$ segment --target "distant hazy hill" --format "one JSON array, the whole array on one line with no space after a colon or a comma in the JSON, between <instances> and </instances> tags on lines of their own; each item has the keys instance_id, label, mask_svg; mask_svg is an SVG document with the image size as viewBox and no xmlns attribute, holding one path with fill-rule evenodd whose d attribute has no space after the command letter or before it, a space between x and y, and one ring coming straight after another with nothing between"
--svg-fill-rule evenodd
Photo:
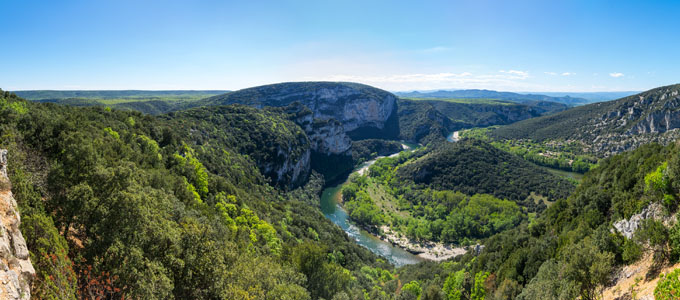
<instances>
[{"instance_id":1,"label":"distant hazy hill","mask_svg":"<svg viewBox=\"0 0 680 300\"><path fill-rule=\"evenodd\" d=\"M418 98L469 98L492 99L505 100L522 103L533 101L548 101L561 103L573 106L591 103L592 101L582 98L576 98L569 96L557 97L553 97L545 95L535 94L523 94L508 92L501 92L490 90L468 89L470 90L460 90L448 91L444 90L429 92L421 92L417 91L409 92L396 92L395 94L401 97Z\"/></svg>"},{"instance_id":2,"label":"distant hazy hill","mask_svg":"<svg viewBox=\"0 0 680 300\"><path fill-rule=\"evenodd\" d=\"M225 93L229 91L223 90L160 90L156 91L146 90L28 90L26 91L14 91L15 94L27 100L58 100L71 98L92 99L102 99L145 98L152 98L185 97L190 96L203 98Z\"/></svg>"},{"instance_id":3,"label":"distant hazy hill","mask_svg":"<svg viewBox=\"0 0 680 300\"><path fill-rule=\"evenodd\" d=\"M617 99L640 93L640 91L621 91L617 92L541 92L538 94L554 97L570 97L587 99L592 103L597 102L608 101Z\"/></svg>"},{"instance_id":4,"label":"distant hazy hill","mask_svg":"<svg viewBox=\"0 0 680 300\"><path fill-rule=\"evenodd\" d=\"M672 85L658 88L614 101L596 103L573 108L559 113L523 121L491 131L491 136L498 139L530 139L538 141L563 140L573 140L581 142L587 152L604 156L634 148L646 143L653 142L667 143L680 137L680 85Z\"/></svg>"},{"instance_id":5,"label":"distant hazy hill","mask_svg":"<svg viewBox=\"0 0 680 300\"><path fill-rule=\"evenodd\" d=\"M45 90L32 90L30 91L17 91L16 94L26 99L38 102L46 102L74 106L105 106L125 110L134 110L149 114L157 115L175 110L179 107L187 106L187 103L198 101L208 97L226 93L229 91L219 90L163 90L159 91L141 90L73 90L67 91Z\"/></svg>"}]
</instances>

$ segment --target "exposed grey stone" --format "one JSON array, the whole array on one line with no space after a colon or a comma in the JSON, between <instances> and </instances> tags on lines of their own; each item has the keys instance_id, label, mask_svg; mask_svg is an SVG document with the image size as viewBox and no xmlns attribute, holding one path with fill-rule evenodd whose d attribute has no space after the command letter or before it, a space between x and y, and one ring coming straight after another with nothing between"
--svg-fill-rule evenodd
<instances>
[{"instance_id":1,"label":"exposed grey stone","mask_svg":"<svg viewBox=\"0 0 680 300\"><path fill-rule=\"evenodd\" d=\"M7 169L7 155L8 151L5 149L0 149L0 180L8 180Z\"/></svg>"},{"instance_id":2,"label":"exposed grey stone","mask_svg":"<svg viewBox=\"0 0 680 300\"><path fill-rule=\"evenodd\" d=\"M23 279L30 282L35 275L37 273L29 260L20 260L19 263L21 271L21 275Z\"/></svg>"},{"instance_id":3,"label":"exposed grey stone","mask_svg":"<svg viewBox=\"0 0 680 300\"><path fill-rule=\"evenodd\" d=\"M1 225L0 226L0 231L2 234L2 236L0 236L0 257L3 258L7 258L11 256L12 254L10 247L10 241L8 235L5 228Z\"/></svg>"},{"instance_id":4,"label":"exposed grey stone","mask_svg":"<svg viewBox=\"0 0 680 300\"><path fill-rule=\"evenodd\" d=\"M639 213L632 216L628 219L619 220L613 224L614 228L625 237L629 239L633 237L634 233L644 220L652 218L657 220L663 216L663 209L659 203L653 203L644 209Z\"/></svg>"},{"instance_id":5,"label":"exposed grey stone","mask_svg":"<svg viewBox=\"0 0 680 300\"><path fill-rule=\"evenodd\" d=\"M14 248L14 255L20 259L27 259L29 254L29 252L27 248L26 243L20 231L16 231L12 232L12 241Z\"/></svg>"}]
</instances>

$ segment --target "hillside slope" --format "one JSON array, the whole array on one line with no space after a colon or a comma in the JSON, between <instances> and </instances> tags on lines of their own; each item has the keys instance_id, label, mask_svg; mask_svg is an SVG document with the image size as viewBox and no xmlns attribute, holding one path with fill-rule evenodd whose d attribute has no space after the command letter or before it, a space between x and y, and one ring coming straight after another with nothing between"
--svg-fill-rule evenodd
<instances>
[{"instance_id":1,"label":"hillside slope","mask_svg":"<svg viewBox=\"0 0 680 300\"><path fill-rule=\"evenodd\" d=\"M680 259L680 224L677 220L680 191L680 156L677 142L666 146L650 144L602 160L598 167L585 174L581 183L567 199L559 200L535 218L484 240L483 250L465 255L448 264L407 266L398 271L401 280L419 280L424 289L439 289L448 295L468 294L482 289L487 297L494 299L601 299L603 290L607 299L635 299L635 294L649 296L652 289L656 298L680 293L679 274L676 268L673 280L659 279L659 275L671 270ZM614 225L622 221L628 222L624 233ZM650 286L664 282L664 287ZM633 289L615 289L616 286Z\"/></svg>"},{"instance_id":2,"label":"hillside slope","mask_svg":"<svg viewBox=\"0 0 680 300\"><path fill-rule=\"evenodd\" d=\"M566 198L573 189L573 185L567 181L558 177L515 156L498 149L482 141L469 139L454 143L447 143L399 167L396 172L400 179L440 190L449 190L458 191L469 195L487 193L500 198L521 201L529 197L531 193L544 196L551 201Z\"/></svg>"},{"instance_id":3,"label":"hillside slope","mask_svg":"<svg viewBox=\"0 0 680 300\"><path fill-rule=\"evenodd\" d=\"M576 107L560 113L527 120L503 127L490 132L490 136L496 139L529 139L540 142L547 141L576 141L581 143L585 152L596 154L602 157L635 148L647 143L654 142L666 144L680 137L680 103L680 85L672 85L658 88L614 101L598 103Z\"/></svg>"},{"instance_id":4,"label":"hillside slope","mask_svg":"<svg viewBox=\"0 0 680 300\"><path fill-rule=\"evenodd\" d=\"M400 137L406 140L427 143L436 140L441 140L453 131L473 127L484 127L494 125L504 125L536 117L553 112L555 110L560 111L567 108L563 104L549 109L539 106L542 104L534 102L535 106L501 101L488 101L477 103L473 101L451 101L446 99L436 100L429 99L425 100L415 100L399 98L399 117Z\"/></svg>"},{"instance_id":5,"label":"hillside slope","mask_svg":"<svg viewBox=\"0 0 680 300\"><path fill-rule=\"evenodd\" d=\"M270 178L273 185L280 185L288 187L296 187L307 181L311 166L310 157L311 153L310 142L302 129L294 123L286 119L287 115L240 105L210 106L172 113L164 117L168 118L175 129L186 133L193 144L201 145L202 148L212 148L223 149L234 148L240 153L248 153L256 162L262 174ZM217 173L220 171L211 167L212 172Z\"/></svg>"},{"instance_id":6,"label":"hillside slope","mask_svg":"<svg viewBox=\"0 0 680 300\"><path fill-rule=\"evenodd\" d=\"M173 299L331 299L336 293L357 299L376 285L360 271L392 268L367 249L360 247L318 211L319 195L324 180L313 173L302 188L288 190L271 185L263 173L269 164L286 165L278 154L285 150L291 161L303 156L309 146L301 129L288 120L286 114L240 106L203 108L160 118L139 113L94 107L75 107L25 101L10 93L0 92L0 127L4 133L0 138L0 147L9 149L8 170L12 193L22 214L20 225L36 274L30 293L36 299L75 299L82 295L103 298ZM294 174L284 173L284 177L293 180ZM9 260L11 269L17 261ZM16 255L25 258L26 252Z\"/></svg>"}]
</instances>

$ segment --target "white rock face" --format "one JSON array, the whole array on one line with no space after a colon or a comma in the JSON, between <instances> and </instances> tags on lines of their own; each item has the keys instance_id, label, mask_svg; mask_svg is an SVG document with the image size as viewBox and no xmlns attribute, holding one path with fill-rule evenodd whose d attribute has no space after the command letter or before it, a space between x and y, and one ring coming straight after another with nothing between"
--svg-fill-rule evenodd
<instances>
[{"instance_id":1,"label":"white rock face","mask_svg":"<svg viewBox=\"0 0 680 300\"><path fill-rule=\"evenodd\" d=\"M286 157L282 164L278 164L273 162L263 164L264 173L268 174L271 172L275 172L277 177L272 179L278 182L286 182L290 186L296 186L306 179L310 171L310 162L311 152L309 148L296 160L289 156L290 149L286 149L278 148L277 155Z\"/></svg>"},{"instance_id":2,"label":"white rock face","mask_svg":"<svg viewBox=\"0 0 680 300\"><path fill-rule=\"evenodd\" d=\"M19 229L20 221L20 217L17 211L17 205L10 189L9 179L7 175L7 150L0 150L0 251L0 299L30 299L30 285L32 280L35 276L35 271L30 261L29 254L26 244L22 234Z\"/></svg>"},{"instance_id":3,"label":"white rock face","mask_svg":"<svg viewBox=\"0 0 680 300\"><path fill-rule=\"evenodd\" d=\"M293 121L302 128L310 139L311 149L314 151L325 154L350 155L351 140L347 135L343 125L338 121L334 119L323 120L321 119L315 119L313 113L301 106L297 106L293 105L288 107L289 111L297 111L297 118Z\"/></svg>"},{"instance_id":4,"label":"white rock face","mask_svg":"<svg viewBox=\"0 0 680 300\"><path fill-rule=\"evenodd\" d=\"M657 203L652 203L641 212L632 216L628 219L620 220L613 224L616 230L628 239L632 238L635 232L639 227L644 220L649 219L661 219L663 216L663 209L661 205Z\"/></svg>"}]
</instances>

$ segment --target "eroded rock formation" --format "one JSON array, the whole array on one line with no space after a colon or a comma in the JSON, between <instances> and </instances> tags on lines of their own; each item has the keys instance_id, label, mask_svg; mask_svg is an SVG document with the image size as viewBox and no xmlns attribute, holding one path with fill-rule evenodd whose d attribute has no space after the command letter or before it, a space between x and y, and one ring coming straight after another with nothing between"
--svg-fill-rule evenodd
<instances>
[{"instance_id":1,"label":"eroded rock formation","mask_svg":"<svg viewBox=\"0 0 680 300\"><path fill-rule=\"evenodd\" d=\"M11 192L9 179L7 175L7 150L0 150L0 299L30 299L30 284L35 275L35 271L31 263L27 246L22 234L19 229L20 221L20 216L17 209L17 204Z\"/></svg>"}]
</instances>

